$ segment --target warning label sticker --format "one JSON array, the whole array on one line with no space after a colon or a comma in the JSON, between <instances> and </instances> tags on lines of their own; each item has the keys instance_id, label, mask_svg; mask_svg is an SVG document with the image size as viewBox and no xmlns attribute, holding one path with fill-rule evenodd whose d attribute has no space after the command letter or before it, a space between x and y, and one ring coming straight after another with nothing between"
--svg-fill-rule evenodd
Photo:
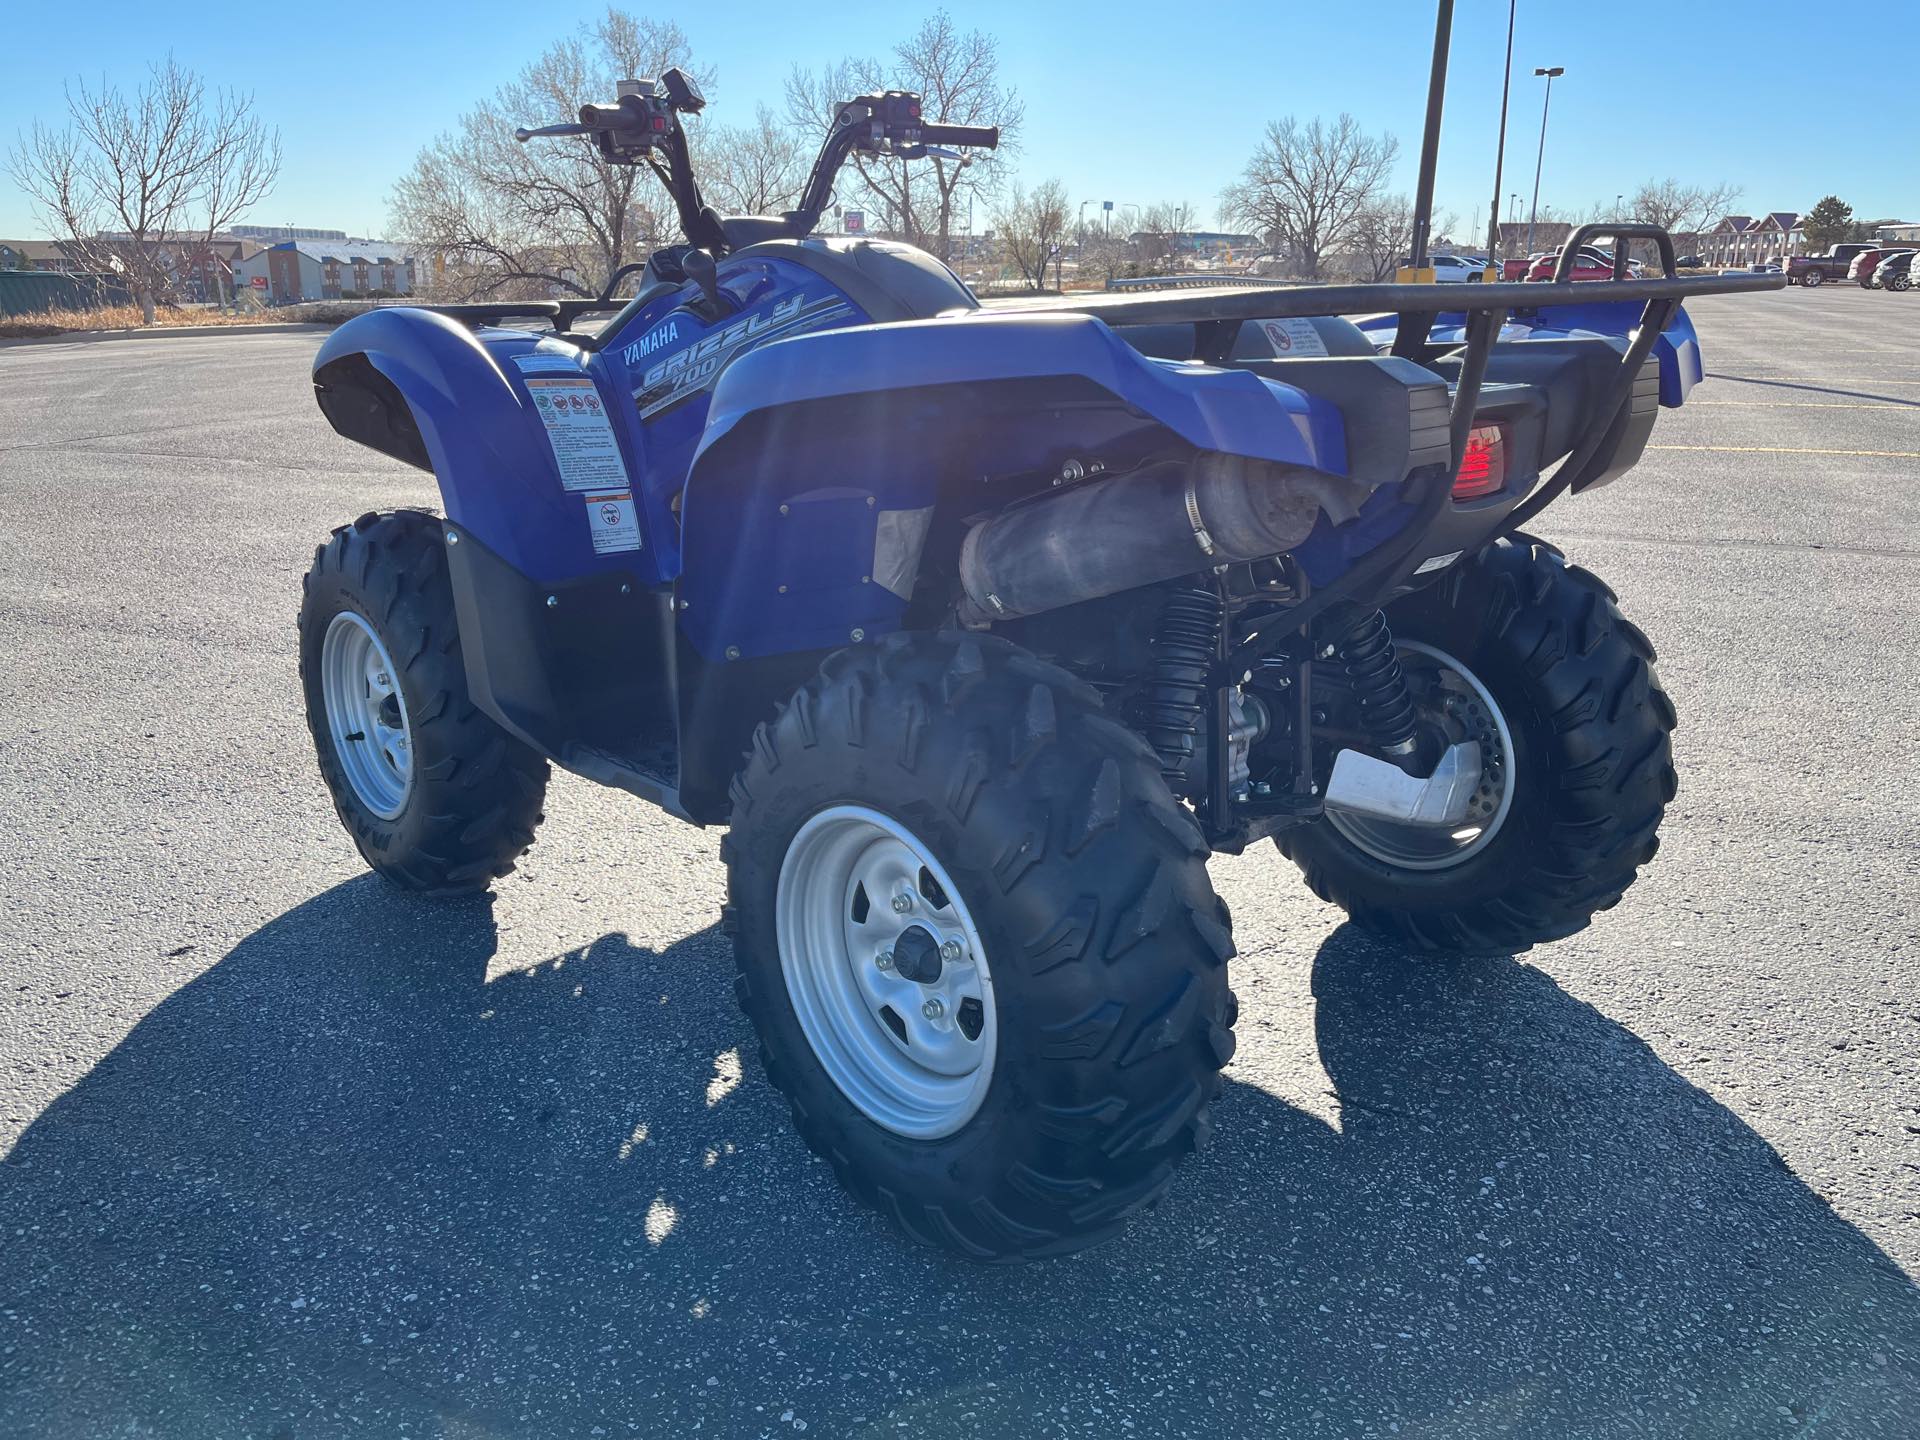
<instances>
[{"instance_id":1,"label":"warning label sticker","mask_svg":"<svg viewBox=\"0 0 1920 1440\"><path fill-rule=\"evenodd\" d=\"M589 494L584 498L594 553L601 554L637 551L642 548L636 509L631 492L624 491Z\"/></svg>"},{"instance_id":2,"label":"warning label sticker","mask_svg":"<svg viewBox=\"0 0 1920 1440\"><path fill-rule=\"evenodd\" d=\"M628 480L613 431L598 391L586 376L530 374L524 377L544 426L565 489L569 491L602 490L625 487Z\"/></svg>"},{"instance_id":3,"label":"warning label sticker","mask_svg":"<svg viewBox=\"0 0 1920 1440\"><path fill-rule=\"evenodd\" d=\"M1261 325L1276 355L1284 358L1295 357L1325 357L1329 353L1323 340L1310 320L1305 318L1265 319Z\"/></svg>"}]
</instances>

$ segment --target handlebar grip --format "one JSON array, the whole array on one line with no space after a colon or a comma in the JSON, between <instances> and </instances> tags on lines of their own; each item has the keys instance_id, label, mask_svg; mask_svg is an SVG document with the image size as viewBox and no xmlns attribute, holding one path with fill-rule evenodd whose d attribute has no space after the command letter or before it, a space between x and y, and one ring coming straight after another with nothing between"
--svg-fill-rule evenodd
<instances>
[{"instance_id":1,"label":"handlebar grip","mask_svg":"<svg viewBox=\"0 0 1920 1440\"><path fill-rule=\"evenodd\" d=\"M1001 135L997 126L978 126L939 124L923 124L919 131L920 142L927 144L993 149L997 147Z\"/></svg>"}]
</instances>

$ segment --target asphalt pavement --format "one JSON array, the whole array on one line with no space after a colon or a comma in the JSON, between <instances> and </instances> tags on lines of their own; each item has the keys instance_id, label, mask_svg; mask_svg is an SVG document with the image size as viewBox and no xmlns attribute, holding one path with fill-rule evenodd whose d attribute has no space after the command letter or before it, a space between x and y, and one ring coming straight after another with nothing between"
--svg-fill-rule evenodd
<instances>
[{"instance_id":1,"label":"asphalt pavement","mask_svg":"<svg viewBox=\"0 0 1920 1440\"><path fill-rule=\"evenodd\" d=\"M490 898L429 903L367 877L327 805L300 712L293 624L301 573L328 528L370 508L434 502L430 479L334 436L310 399L311 334L0 346L0 1435L41 1437L626 1436L1913 1436L1920 1433L1920 732L1912 680L1920 633L1920 298L1833 288L1696 304L1711 378L1622 482L1548 510L1541 531L1609 581L1656 644L1678 710L1681 789L1654 866L1589 932L1518 959L1413 960L1343 924L1269 847L1213 867L1236 918L1242 1019L1211 1146L1121 1241L1062 1261L986 1270L914 1248L845 1198L793 1134L732 1002L717 837L562 775L534 850Z\"/></svg>"}]
</instances>

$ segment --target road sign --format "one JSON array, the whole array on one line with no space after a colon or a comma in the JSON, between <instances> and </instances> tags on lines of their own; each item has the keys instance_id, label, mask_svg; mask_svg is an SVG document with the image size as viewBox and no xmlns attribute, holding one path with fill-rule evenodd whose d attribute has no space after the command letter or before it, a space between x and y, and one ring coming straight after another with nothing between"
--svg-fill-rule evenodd
<instances>
[{"instance_id":1,"label":"road sign","mask_svg":"<svg viewBox=\"0 0 1920 1440\"><path fill-rule=\"evenodd\" d=\"M853 210L846 210L843 215L843 226L845 233L852 234L864 233L864 212Z\"/></svg>"}]
</instances>

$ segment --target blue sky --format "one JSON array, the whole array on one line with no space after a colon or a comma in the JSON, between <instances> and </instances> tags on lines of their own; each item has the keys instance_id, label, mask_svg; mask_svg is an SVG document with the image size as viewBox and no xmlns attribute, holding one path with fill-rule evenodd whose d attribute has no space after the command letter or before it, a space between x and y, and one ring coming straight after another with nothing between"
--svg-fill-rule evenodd
<instances>
[{"instance_id":1,"label":"blue sky","mask_svg":"<svg viewBox=\"0 0 1920 1440\"><path fill-rule=\"evenodd\" d=\"M1554 91L1541 203L1585 208L1656 176L1743 185L1742 209L1804 208L1830 190L1853 203L1857 216L1920 218L1920 157L1905 119L1872 144L1876 116L1902 114L1920 68L1920 27L1845 20L1817 0L1639 5L1520 0L1505 191L1530 194L1542 96L1534 65L1566 65ZM1430 0L1224 2L1205 7L1128 0L1050 5L977 0L953 8L959 22L998 34L1007 75L1027 103L1021 176L1063 178L1076 202L1190 200L1206 219L1271 118L1352 112L1368 129L1401 139L1400 188L1413 189L1434 15ZM550 0L332 9L202 0L186 9L108 1L87 8L79 28L60 6L19 6L0 47L0 144L40 117L59 118L63 79L77 73L136 82L148 58L169 49L213 83L249 87L282 134L286 157L280 183L252 220L382 232L388 188L424 140L598 6ZM717 78L709 93L721 118L746 119L759 98L775 104L790 66L886 50L926 12L896 3L736 0L724 5L626 8L678 19ZM1458 0L1437 199L1482 234L1491 190L1507 0ZM37 234L24 200L0 173L0 236Z\"/></svg>"}]
</instances>

